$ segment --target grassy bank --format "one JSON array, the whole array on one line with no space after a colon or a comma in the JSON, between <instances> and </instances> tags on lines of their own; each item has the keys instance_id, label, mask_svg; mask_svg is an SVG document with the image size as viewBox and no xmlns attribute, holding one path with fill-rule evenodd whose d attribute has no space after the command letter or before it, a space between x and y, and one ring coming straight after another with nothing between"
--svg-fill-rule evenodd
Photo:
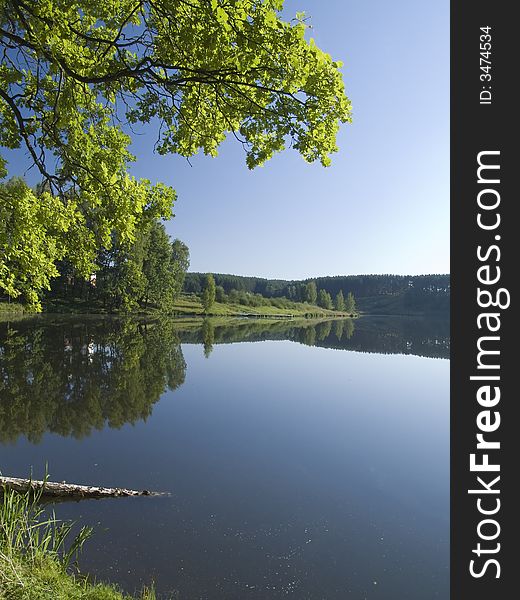
<instances>
[{"instance_id":1,"label":"grassy bank","mask_svg":"<svg viewBox=\"0 0 520 600\"><path fill-rule=\"evenodd\" d=\"M72 524L59 521L50 513L43 510L36 495L21 494L10 491L0 491L0 600L129 600L133 599L154 600L154 591L146 590L137 596L127 596L120 592L115 586L98 583L92 583L85 577L73 572L70 565L92 530L85 528L81 529L74 539L71 539Z\"/></svg>"},{"instance_id":2,"label":"grassy bank","mask_svg":"<svg viewBox=\"0 0 520 600\"><path fill-rule=\"evenodd\" d=\"M220 316L224 317L243 316L272 317L336 317L349 316L345 313L325 309L312 304L292 302L286 302L287 306L278 306L270 305L256 306L244 305L230 302L224 303L214 302L207 316ZM174 313L181 315L192 315L205 316L201 301L195 296L183 295L175 302Z\"/></svg>"},{"instance_id":3,"label":"grassy bank","mask_svg":"<svg viewBox=\"0 0 520 600\"><path fill-rule=\"evenodd\" d=\"M349 317L346 313L325 309L311 304L286 301L277 305L271 305L252 306L229 302L223 303L215 302L206 316L198 296L182 294L169 311L172 316L190 316L239 317L249 316L260 317L284 317L288 318L309 317ZM80 314L112 314L98 302L93 302L74 300L69 302L62 299L44 302L44 312L49 313ZM134 311L130 314L155 315L159 312L157 308L151 307ZM116 314L128 314L117 310Z\"/></svg>"}]
</instances>

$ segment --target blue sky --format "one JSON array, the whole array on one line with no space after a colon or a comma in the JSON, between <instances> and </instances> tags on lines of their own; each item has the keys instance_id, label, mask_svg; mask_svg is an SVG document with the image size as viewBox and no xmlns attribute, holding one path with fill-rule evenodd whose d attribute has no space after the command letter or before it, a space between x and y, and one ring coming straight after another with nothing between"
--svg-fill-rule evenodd
<instances>
[{"instance_id":1,"label":"blue sky","mask_svg":"<svg viewBox=\"0 0 520 600\"><path fill-rule=\"evenodd\" d=\"M342 62L347 92L353 104L354 123L343 127L338 140L340 149L329 168L306 164L296 151L287 150L253 172L247 169L242 147L232 139L223 145L218 158L196 157L187 161L178 157L160 157L152 153L155 132L137 137L132 149L139 159L132 169L135 175L162 181L176 188L179 198L175 208L175 218L166 225L170 234L185 241L191 250L191 271L218 272L285 278L302 278L323 275L372 273L420 274L449 272L449 1L413 0L285 0L287 17L304 10L311 19L312 34L320 47Z\"/></svg>"}]
</instances>

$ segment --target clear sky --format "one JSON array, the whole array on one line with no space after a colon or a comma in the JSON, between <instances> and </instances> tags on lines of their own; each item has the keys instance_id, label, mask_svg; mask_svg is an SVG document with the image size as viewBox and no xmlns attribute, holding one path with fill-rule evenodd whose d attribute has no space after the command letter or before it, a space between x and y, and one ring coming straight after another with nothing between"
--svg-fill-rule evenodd
<instances>
[{"instance_id":1,"label":"clear sky","mask_svg":"<svg viewBox=\"0 0 520 600\"><path fill-rule=\"evenodd\" d=\"M449 272L449 1L413 0L286 0L286 15L292 17L298 11L305 11L311 19L314 37L320 47L342 62L347 92L353 104L353 124L342 127L338 141L340 149L329 168L306 164L295 150L287 150L253 172L246 169L243 148L233 139L222 145L219 158L195 157L188 162L178 157L160 157L151 152L156 132L137 137L132 149L139 159L132 169L135 175L171 184L179 193L173 220L166 225L170 234L189 244L192 271L219 272L291 279L334 274L391 273L404 274L441 273ZM10 174L14 175L14 163L10 159Z\"/></svg>"}]
</instances>

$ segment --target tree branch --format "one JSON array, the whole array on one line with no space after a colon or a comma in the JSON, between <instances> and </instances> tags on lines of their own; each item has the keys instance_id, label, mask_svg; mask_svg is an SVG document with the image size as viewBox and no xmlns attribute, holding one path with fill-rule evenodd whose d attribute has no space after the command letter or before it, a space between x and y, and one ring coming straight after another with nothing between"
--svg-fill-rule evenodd
<instances>
[{"instance_id":1,"label":"tree branch","mask_svg":"<svg viewBox=\"0 0 520 600\"><path fill-rule=\"evenodd\" d=\"M13 100L7 93L0 89L0 98L2 98L11 109L18 124L20 134L23 139L28 150L35 164L42 175L49 183L52 187L53 180L59 189L59 179L47 172L44 162L38 157L34 148L29 138L29 135L25 126L25 120L23 116Z\"/></svg>"}]
</instances>

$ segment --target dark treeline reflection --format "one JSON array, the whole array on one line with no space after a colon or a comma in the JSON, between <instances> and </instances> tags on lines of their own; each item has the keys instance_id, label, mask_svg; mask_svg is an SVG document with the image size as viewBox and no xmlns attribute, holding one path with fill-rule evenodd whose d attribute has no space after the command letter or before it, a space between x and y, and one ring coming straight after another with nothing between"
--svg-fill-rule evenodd
<instances>
[{"instance_id":1,"label":"dark treeline reflection","mask_svg":"<svg viewBox=\"0 0 520 600\"><path fill-rule=\"evenodd\" d=\"M173 322L149 323L109 319L54 320L42 318L8 324L0 322L0 442L14 441L23 434L36 443L46 431L78 438L89 435L92 429L100 429L107 425L114 428L146 418L151 414L153 405L167 388L174 389L184 382L186 366Z\"/></svg>"},{"instance_id":2,"label":"dark treeline reflection","mask_svg":"<svg viewBox=\"0 0 520 600\"><path fill-rule=\"evenodd\" d=\"M450 358L450 332L449 321L445 319L402 317L367 317L359 319L326 320L317 322L312 320L290 321L281 321L244 320L224 324L217 320L207 319L200 328L181 327L179 334L183 343L203 343L205 357L210 355L214 344L250 341L275 340L288 340L312 346L385 354L410 354L420 356L438 358Z\"/></svg>"}]
</instances>

